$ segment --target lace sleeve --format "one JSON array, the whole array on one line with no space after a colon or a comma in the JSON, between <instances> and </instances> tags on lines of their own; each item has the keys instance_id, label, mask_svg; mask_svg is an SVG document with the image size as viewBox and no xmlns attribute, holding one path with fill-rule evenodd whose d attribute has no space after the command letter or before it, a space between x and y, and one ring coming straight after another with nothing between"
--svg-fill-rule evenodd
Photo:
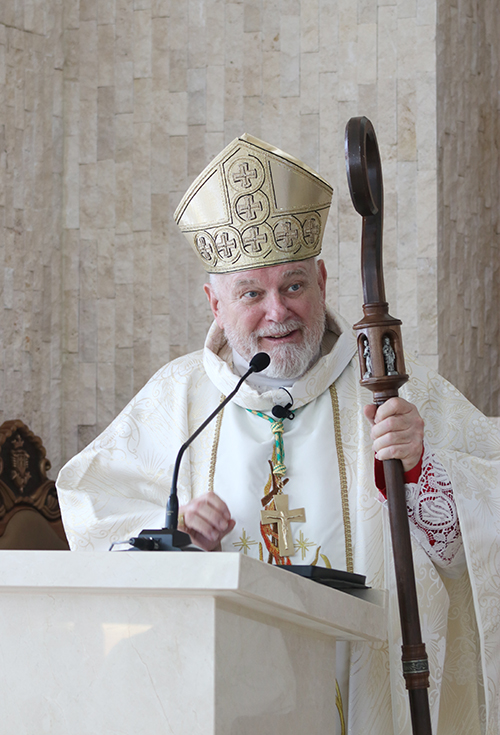
<instances>
[{"instance_id":1,"label":"lace sleeve","mask_svg":"<svg viewBox=\"0 0 500 735\"><path fill-rule=\"evenodd\" d=\"M445 468L434 454L424 447L424 452L420 477L417 483L409 483L405 485L407 506L411 532L430 557L432 561L446 573L460 574L463 570L465 559L459 521L451 483Z\"/></svg>"}]
</instances>

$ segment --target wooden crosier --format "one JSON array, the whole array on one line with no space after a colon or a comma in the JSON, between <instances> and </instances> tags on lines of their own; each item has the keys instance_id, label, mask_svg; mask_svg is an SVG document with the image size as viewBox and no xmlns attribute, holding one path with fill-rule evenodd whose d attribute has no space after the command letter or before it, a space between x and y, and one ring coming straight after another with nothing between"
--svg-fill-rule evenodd
<instances>
[{"instance_id":1,"label":"wooden crosier","mask_svg":"<svg viewBox=\"0 0 500 735\"><path fill-rule=\"evenodd\" d=\"M358 348L361 371L361 384L373 392L374 403L380 405L390 398L398 396L398 390L408 379L405 368L400 327L401 321L389 315L384 286L382 252L383 212L383 186L381 162L374 128L366 117L350 118L346 128L345 149L348 183L354 207L363 218L362 239L362 273L364 300L364 317L353 327L358 333ZM402 648L403 673L409 695L413 735L431 735L430 713L428 700L429 672L427 655L422 641L404 485L404 474L401 460L383 461L386 486L403 643Z\"/></svg>"}]
</instances>

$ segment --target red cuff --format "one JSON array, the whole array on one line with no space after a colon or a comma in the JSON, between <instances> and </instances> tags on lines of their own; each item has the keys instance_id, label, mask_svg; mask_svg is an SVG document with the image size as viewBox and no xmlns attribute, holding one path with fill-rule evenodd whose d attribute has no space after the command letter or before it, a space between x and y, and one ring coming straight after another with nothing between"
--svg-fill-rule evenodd
<instances>
[{"instance_id":1,"label":"red cuff","mask_svg":"<svg viewBox=\"0 0 500 735\"><path fill-rule=\"evenodd\" d=\"M375 484L379 491L386 497L385 488L386 490L385 478L383 468L383 462L375 458L374 463ZM421 475L423 458L424 451L423 450L419 461L415 467L404 473L404 480L405 484L410 483L417 483Z\"/></svg>"}]
</instances>

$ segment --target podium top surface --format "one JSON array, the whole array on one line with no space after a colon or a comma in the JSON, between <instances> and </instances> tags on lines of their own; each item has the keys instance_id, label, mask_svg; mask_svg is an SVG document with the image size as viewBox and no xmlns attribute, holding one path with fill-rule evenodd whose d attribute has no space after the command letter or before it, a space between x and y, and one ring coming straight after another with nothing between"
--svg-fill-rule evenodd
<instances>
[{"instance_id":1,"label":"podium top surface","mask_svg":"<svg viewBox=\"0 0 500 735\"><path fill-rule=\"evenodd\" d=\"M85 594L177 597L210 596L220 604L233 604L302 626L315 629L320 633L346 639L385 640L387 636L387 616L384 592L376 590L360 590L352 594L329 588L238 553L111 552L18 551L2 550L0 554L0 597L5 594Z\"/></svg>"}]
</instances>

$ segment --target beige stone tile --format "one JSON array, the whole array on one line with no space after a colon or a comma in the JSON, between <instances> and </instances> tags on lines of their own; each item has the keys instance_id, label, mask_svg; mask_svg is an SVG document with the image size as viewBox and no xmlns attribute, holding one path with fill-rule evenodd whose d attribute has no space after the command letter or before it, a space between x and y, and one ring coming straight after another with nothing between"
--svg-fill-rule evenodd
<instances>
[{"instance_id":1,"label":"beige stone tile","mask_svg":"<svg viewBox=\"0 0 500 735\"><path fill-rule=\"evenodd\" d=\"M171 136L183 136L187 135L187 118L188 96L187 92L175 92L169 94L168 98L169 100L169 130Z\"/></svg>"},{"instance_id":2,"label":"beige stone tile","mask_svg":"<svg viewBox=\"0 0 500 735\"><path fill-rule=\"evenodd\" d=\"M374 23L362 23L358 26L357 49L357 82L362 85L375 83L377 76L377 25Z\"/></svg>"},{"instance_id":3,"label":"beige stone tile","mask_svg":"<svg viewBox=\"0 0 500 735\"><path fill-rule=\"evenodd\" d=\"M378 17L378 10L377 6L381 3L375 2L372 0L358 0L357 5L357 13L358 21L359 25L366 24L376 24Z\"/></svg>"},{"instance_id":4,"label":"beige stone tile","mask_svg":"<svg viewBox=\"0 0 500 735\"><path fill-rule=\"evenodd\" d=\"M224 65L225 61L225 47L226 43L225 34L225 14L226 4L225 0L211 0L206 9L206 35L210 42L209 50L207 57L206 64L215 66Z\"/></svg>"},{"instance_id":5,"label":"beige stone tile","mask_svg":"<svg viewBox=\"0 0 500 735\"><path fill-rule=\"evenodd\" d=\"M224 136L222 132L214 132L208 133L208 131L205 135L205 148L206 158L207 162L213 159L224 147Z\"/></svg>"},{"instance_id":6,"label":"beige stone tile","mask_svg":"<svg viewBox=\"0 0 500 735\"><path fill-rule=\"evenodd\" d=\"M65 161L64 182L64 207L63 214L65 227L71 229L79 227L79 168L78 163L79 153L78 138L75 136L67 136L64 140L64 157Z\"/></svg>"},{"instance_id":7,"label":"beige stone tile","mask_svg":"<svg viewBox=\"0 0 500 735\"><path fill-rule=\"evenodd\" d=\"M416 328L418 325L418 312L417 287L417 271L415 267L410 269L400 269L396 271L397 275L397 311L391 309L391 313L397 314L397 318L402 320L405 327L405 332L408 327Z\"/></svg>"},{"instance_id":8,"label":"beige stone tile","mask_svg":"<svg viewBox=\"0 0 500 735\"><path fill-rule=\"evenodd\" d=\"M108 24L114 26L116 19L115 4L115 0L97 0L97 19L99 24L102 25Z\"/></svg>"},{"instance_id":9,"label":"beige stone tile","mask_svg":"<svg viewBox=\"0 0 500 735\"><path fill-rule=\"evenodd\" d=\"M337 103L337 76L335 72L329 73L320 73L319 140L320 138L319 172L337 189L337 182L338 170L344 171L344 159L342 147L340 151L340 159L337 144L342 138L345 122L339 120L339 111Z\"/></svg>"},{"instance_id":10,"label":"beige stone tile","mask_svg":"<svg viewBox=\"0 0 500 735\"><path fill-rule=\"evenodd\" d=\"M92 96L95 94L94 89L98 82L99 64L98 51L99 53L98 36L98 28L96 20L81 22L79 34L78 55L78 80L81 86L81 98L86 100L85 91L88 87Z\"/></svg>"},{"instance_id":11,"label":"beige stone tile","mask_svg":"<svg viewBox=\"0 0 500 735\"><path fill-rule=\"evenodd\" d=\"M83 425L94 425L96 421L96 362L84 363L80 362L78 365L78 413L76 419L78 424Z\"/></svg>"},{"instance_id":12,"label":"beige stone tile","mask_svg":"<svg viewBox=\"0 0 500 735\"><path fill-rule=\"evenodd\" d=\"M352 325L360 320L363 314L361 306L362 306L362 298L361 293L357 296L350 295L346 296L339 296L338 301L338 309L341 315Z\"/></svg>"},{"instance_id":13,"label":"beige stone tile","mask_svg":"<svg viewBox=\"0 0 500 735\"><path fill-rule=\"evenodd\" d=\"M178 192L172 211L177 205L188 186L190 182L187 172L187 136L170 136L170 171L171 191Z\"/></svg>"},{"instance_id":14,"label":"beige stone tile","mask_svg":"<svg viewBox=\"0 0 500 735\"><path fill-rule=\"evenodd\" d=\"M356 7L344 0L340 0L339 5L338 34L339 43L338 48L338 55L339 59L343 59L343 63L338 65L338 101L349 101L357 99L357 79L358 29L356 17Z\"/></svg>"},{"instance_id":15,"label":"beige stone tile","mask_svg":"<svg viewBox=\"0 0 500 735\"><path fill-rule=\"evenodd\" d=\"M188 176L194 178L195 178L205 166L207 162L205 152L205 133L204 126L198 125L194 125L188 127Z\"/></svg>"},{"instance_id":16,"label":"beige stone tile","mask_svg":"<svg viewBox=\"0 0 500 735\"><path fill-rule=\"evenodd\" d=\"M96 145L97 160L113 159L115 154L114 103L114 87L98 87L97 112L97 147Z\"/></svg>"},{"instance_id":17,"label":"beige stone tile","mask_svg":"<svg viewBox=\"0 0 500 735\"><path fill-rule=\"evenodd\" d=\"M170 341L170 320L168 315L153 315L152 320L151 343L150 349L151 351L151 372L152 374L159 369L170 360L170 351L169 347Z\"/></svg>"},{"instance_id":18,"label":"beige stone tile","mask_svg":"<svg viewBox=\"0 0 500 735\"><path fill-rule=\"evenodd\" d=\"M263 67L262 71L263 77L261 128L263 139L268 141L275 140L277 145L281 145L280 114L280 53L273 51L263 53Z\"/></svg>"},{"instance_id":19,"label":"beige stone tile","mask_svg":"<svg viewBox=\"0 0 500 735\"><path fill-rule=\"evenodd\" d=\"M115 234L115 241L114 272L115 290L119 285L132 284L134 277L134 261L133 236L131 232L130 234Z\"/></svg>"},{"instance_id":20,"label":"beige stone tile","mask_svg":"<svg viewBox=\"0 0 500 735\"><path fill-rule=\"evenodd\" d=\"M419 258L417 261L418 272L417 279L417 300L419 311L418 315L419 337L419 354L424 354L429 355L438 353L437 344L437 294L436 263L435 259L429 259Z\"/></svg>"},{"instance_id":21,"label":"beige stone tile","mask_svg":"<svg viewBox=\"0 0 500 735\"><path fill-rule=\"evenodd\" d=\"M152 18L158 18L168 17L170 14L170 0L152 0L151 6L152 14Z\"/></svg>"},{"instance_id":22,"label":"beige stone tile","mask_svg":"<svg viewBox=\"0 0 500 735\"><path fill-rule=\"evenodd\" d=\"M203 0L187 0L189 17L188 34L188 64L190 68L200 68L206 65L207 59L207 50L209 53L210 43L207 44L206 23L206 7L207 3Z\"/></svg>"},{"instance_id":23,"label":"beige stone tile","mask_svg":"<svg viewBox=\"0 0 500 735\"><path fill-rule=\"evenodd\" d=\"M151 12L148 8L147 10L134 10L133 56L134 66L134 78L147 77L151 77L152 65L152 50L151 46L152 30L152 23Z\"/></svg>"},{"instance_id":24,"label":"beige stone tile","mask_svg":"<svg viewBox=\"0 0 500 735\"><path fill-rule=\"evenodd\" d=\"M133 125L134 121L133 114L116 114L114 117L115 143L115 160L117 164L131 162L133 157Z\"/></svg>"},{"instance_id":25,"label":"beige stone tile","mask_svg":"<svg viewBox=\"0 0 500 735\"><path fill-rule=\"evenodd\" d=\"M79 290L80 298L86 300L94 300L97 296L97 241L94 239L88 240L80 237L79 248Z\"/></svg>"},{"instance_id":26,"label":"beige stone tile","mask_svg":"<svg viewBox=\"0 0 500 735\"><path fill-rule=\"evenodd\" d=\"M133 339L134 287L132 283L122 284L117 283L116 287L115 308L115 335L117 352L116 357L119 358L118 350L125 348L132 348L133 344Z\"/></svg>"},{"instance_id":27,"label":"beige stone tile","mask_svg":"<svg viewBox=\"0 0 500 735\"><path fill-rule=\"evenodd\" d=\"M114 83L115 57L114 51L115 37L115 29L114 25L108 24L98 26L98 39L97 44L98 66L98 85L101 87L111 87Z\"/></svg>"},{"instance_id":28,"label":"beige stone tile","mask_svg":"<svg viewBox=\"0 0 500 735\"><path fill-rule=\"evenodd\" d=\"M377 86L376 84L360 84L358 87L358 110L362 111L364 115L370 119L376 130L379 128L378 121L378 109Z\"/></svg>"},{"instance_id":29,"label":"beige stone tile","mask_svg":"<svg viewBox=\"0 0 500 735\"><path fill-rule=\"evenodd\" d=\"M133 228L132 181L133 183L133 165L131 161L127 161L122 163L117 163L115 167L115 205L116 233L120 235L127 235L132 232Z\"/></svg>"},{"instance_id":30,"label":"beige stone tile","mask_svg":"<svg viewBox=\"0 0 500 735\"><path fill-rule=\"evenodd\" d=\"M419 171L417 178L417 215L418 230L417 234L418 240L418 257L427 258L437 258L438 234L438 203L436 175L434 171Z\"/></svg>"},{"instance_id":31,"label":"beige stone tile","mask_svg":"<svg viewBox=\"0 0 500 735\"><path fill-rule=\"evenodd\" d=\"M301 101L300 108L301 114L317 114L319 111L319 99L320 95L319 78L319 54L315 53L301 54L300 60L301 66Z\"/></svg>"},{"instance_id":32,"label":"beige stone tile","mask_svg":"<svg viewBox=\"0 0 500 735\"><path fill-rule=\"evenodd\" d=\"M415 161L417 157L416 122L417 112L420 114L420 108L417 104L416 79L403 78L398 80L397 89L397 98L398 142L397 151L398 161Z\"/></svg>"},{"instance_id":33,"label":"beige stone tile","mask_svg":"<svg viewBox=\"0 0 500 735\"><path fill-rule=\"evenodd\" d=\"M262 14L263 10L260 4L253 2L253 0L244 0L244 29L245 33L254 33L262 30Z\"/></svg>"},{"instance_id":34,"label":"beige stone tile","mask_svg":"<svg viewBox=\"0 0 500 735\"><path fill-rule=\"evenodd\" d=\"M351 296L352 295L356 296L361 293L361 279L360 272L361 250L358 241L348 242L341 241L339 245L339 297Z\"/></svg>"},{"instance_id":35,"label":"beige stone tile","mask_svg":"<svg viewBox=\"0 0 500 735\"><path fill-rule=\"evenodd\" d=\"M116 351L117 358L115 370L115 410L118 414L133 397L133 360L132 348L123 348Z\"/></svg>"},{"instance_id":36,"label":"beige stone tile","mask_svg":"<svg viewBox=\"0 0 500 735\"><path fill-rule=\"evenodd\" d=\"M300 42L300 49L302 54L307 53L317 53L319 50L319 19L320 15L319 4L319 0L309 0L309 2L302 2L300 8L300 21L301 25Z\"/></svg>"},{"instance_id":37,"label":"beige stone tile","mask_svg":"<svg viewBox=\"0 0 500 735\"><path fill-rule=\"evenodd\" d=\"M132 62L133 56L133 45L134 23L133 0L115 0L116 25L115 40L115 49L116 59L126 60L127 58Z\"/></svg>"},{"instance_id":38,"label":"beige stone tile","mask_svg":"<svg viewBox=\"0 0 500 735\"><path fill-rule=\"evenodd\" d=\"M169 136L162 125L152 124L152 145L151 168L151 189L152 195L167 194L170 190L170 173Z\"/></svg>"},{"instance_id":39,"label":"beige stone tile","mask_svg":"<svg viewBox=\"0 0 500 735\"><path fill-rule=\"evenodd\" d=\"M169 38L169 19L166 17L156 17L152 26L152 74L156 83L161 83L166 94L170 76L170 64L168 40Z\"/></svg>"},{"instance_id":40,"label":"beige stone tile","mask_svg":"<svg viewBox=\"0 0 500 735\"><path fill-rule=\"evenodd\" d=\"M226 66L225 75L225 87L224 110L224 114L226 122L226 139L231 135L235 138L234 127L235 121L241 121L243 117L243 76L241 66ZM231 133L228 133L227 127L231 126Z\"/></svg>"},{"instance_id":41,"label":"beige stone tile","mask_svg":"<svg viewBox=\"0 0 500 735\"><path fill-rule=\"evenodd\" d=\"M97 232L97 285L96 294L99 299L107 299L112 300L115 295L115 283L114 279L115 275L114 264L114 229L102 229Z\"/></svg>"},{"instance_id":42,"label":"beige stone tile","mask_svg":"<svg viewBox=\"0 0 500 735\"><path fill-rule=\"evenodd\" d=\"M151 161L151 123L139 123L134 125L133 181L132 182L133 212L133 229L136 231L151 229L151 181L150 177Z\"/></svg>"},{"instance_id":43,"label":"beige stone tile","mask_svg":"<svg viewBox=\"0 0 500 735\"><path fill-rule=\"evenodd\" d=\"M242 131L245 131L256 137L261 139L263 138L261 130L262 105L260 97L244 97L243 102L243 120Z\"/></svg>"},{"instance_id":44,"label":"beige stone tile","mask_svg":"<svg viewBox=\"0 0 500 735\"><path fill-rule=\"evenodd\" d=\"M286 97L296 97L300 95L300 47L296 39L300 37L300 20L299 16L293 15L282 15L280 25L280 37L281 49L280 60L281 96Z\"/></svg>"},{"instance_id":45,"label":"beige stone tile","mask_svg":"<svg viewBox=\"0 0 500 735\"><path fill-rule=\"evenodd\" d=\"M402 18L416 17L418 1L416 0L399 0L398 4L398 16Z\"/></svg>"},{"instance_id":46,"label":"beige stone tile","mask_svg":"<svg viewBox=\"0 0 500 735\"><path fill-rule=\"evenodd\" d=\"M280 17L281 15L280 0L268 0L262 6L262 30L263 52L279 52L282 42L280 28Z\"/></svg>"},{"instance_id":47,"label":"beige stone tile","mask_svg":"<svg viewBox=\"0 0 500 735\"><path fill-rule=\"evenodd\" d=\"M434 74L419 75L416 92L416 103L418 112L416 124L416 128L418 152L418 165L419 171L425 169L436 171L437 165L436 155L437 143L436 135L437 127L436 88L436 80Z\"/></svg>"},{"instance_id":48,"label":"beige stone tile","mask_svg":"<svg viewBox=\"0 0 500 735\"><path fill-rule=\"evenodd\" d=\"M97 366L97 422L96 427L97 433L101 432L112 422L116 415L115 402L115 368L113 362L99 362Z\"/></svg>"},{"instance_id":49,"label":"beige stone tile","mask_svg":"<svg viewBox=\"0 0 500 735\"><path fill-rule=\"evenodd\" d=\"M418 66L416 35L416 24L414 16L401 16L398 11L399 18L397 35L398 41L398 54L397 75L399 79L406 78L412 78L415 74L415 70Z\"/></svg>"},{"instance_id":50,"label":"beige stone tile","mask_svg":"<svg viewBox=\"0 0 500 735\"><path fill-rule=\"evenodd\" d=\"M187 111L187 122L189 126L196 125L205 125L206 121L206 98L207 76L205 68L192 68L188 70L187 77L188 106Z\"/></svg>"},{"instance_id":51,"label":"beige stone tile","mask_svg":"<svg viewBox=\"0 0 500 735\"><path fill-rule=\"evenodd\" d=\"M397 159L398 150L397 115L397 80L393 78L387 79L378 80L377 87L377 122L376 133L383 167L389 163L394 163Z\"/></svg>"},{"instance_id":52,"label":"beige stone tile","mask_svg":"<svg viewBox=\"0 0 500 735\"><path fill-rule=\"evenodd\" d=\"M186 48L177 49L172 47L169 51L169 75L168 88L170 92L185 92L187 88L187 71L188 65L187 52Z\"/></svg>"},{"instance_id":53,"label":"beige stone tile","mask_svg":"<svg viewBox=\"0 0 500 735\"><path fill-rule=\"evenodd\" d=\"M126 61L121 57L116 60L114 76L115 84L115 108L117 114L132 113L134 110L134 93L133 62Z\"/></svg>"},{"instance_id":54,"label":"beige stone tile","mask_svg":"<svg viewBox=\"0 0 500 735\"><path fill-rule=\"evenodd\" d=\"M80 0L80 22L92 20L97 20L97 0Z\"/></svg>"},{"instance_id":55,"label":"beige stone tile","mask_svg":"<svg viewBox=\"0 0 500 735\"><path fill-rule=\"evenodd\" d=\"M224 66L216 66L208 65L206 72L206 128L207 132L219 132L223 130L224 124L224 93L225 71Z\"/></svg>"},{"instance_id":56,"label":"beige stone tile","mask_svg":"<svg viewBox=\"0 0 500 735\"><path fill-rule=\"evenodd\" d=\"M403 162L398 165L398 268L410 268L415 266L417 248L416 239L416 165L411 162Z\"/></svg>"},{"instance_id":57,"label":"beige stone tile","mask_svg":"<svg viewBox=\"0 0 500 735\"><path fill-rule=\"evenodd\" d=\"M320 72L336 72L338 68L338 60L337 51L339 46L338 11L337 4L333 3L329 0L319 0L319 22L318 20L319 35Z\"/></svg>"},{"instance_id":58,"label":"beige stone tile","mask_svg":"<svg viewBox=\"0 0 500 735\"><path fill-rule=\"evenodd\" d=\"M152 78L140 78L134 80L134 106L133 119L134 123L147 123L151 122L153 105L153 82Z\"/></svg>"},{"instance_id":59,"label":"beige stone tile","mask_svg":"<svg viewBox=\"0 0 500 735\"><path fill-rule=\"evenodd\" d=\"M99 363L113 363L115 359L115 309L116 303L114 298L107 299L102 297L97 303L97 358Z\"/></svg>"},{"instance_id":60,"label":"beige stone tile","mask_svg":"<svg viewBox=\"0 0 500 735\"><path fill-rule=\"evenodd\" d=\"M319 155L320 151L319 138L319 114L304 114L300 116L300 148L302 159L315 170L319 170Z\"/></svg>"},{"instance_id":61,"label":"beige stone tile","mask_svg":"<svg viewBox=\"0 0 500 735\"><path fill-rule=\"evenodd\" d=\"M79 298L79 322L78 326L79 332L79 357L80 363L85 362L89 363L97 361L97 325L96 302L94 299Z\"/></svg>"},{"instance_id":62,"label":"beige stone tile","mask_svg":"<svg viewBox=\"0 0 500 735\"><path fill-rule=\"evenodd\" d=\"M244 33L242 41L243 45L243 96L260 96L262 93L262 52L261 35L258 31L254 33Z\"/></svg>"},{"instance_id":63,"label":"beige stone tile","mask_svg":"<svg viewBox=\"0 0 500 735\"><path fill-rule=\"evenodd\" d=\"M398 258L398 201L397 178L397 163L383 163L384 189L384 218L383 241L383 252L384 264L386 268L397 268Z\"/></svg>"},{"instance_id":64,"label":"beige stone tile","mask_svg":"<svg viewBox=\"0 0 500 735\"><path fill-rule=\"evenodd\" d=\"M280 136L281 140L280 146L287 152L302 160L303 156L301 149L301 124L300 115L297 114L298 106L298 98L292 97L282 97L280 100L280 118L276 124L281 127L281 132ZM286 125L282 124L286 119Z\"/></svg>"}]
</instances>

